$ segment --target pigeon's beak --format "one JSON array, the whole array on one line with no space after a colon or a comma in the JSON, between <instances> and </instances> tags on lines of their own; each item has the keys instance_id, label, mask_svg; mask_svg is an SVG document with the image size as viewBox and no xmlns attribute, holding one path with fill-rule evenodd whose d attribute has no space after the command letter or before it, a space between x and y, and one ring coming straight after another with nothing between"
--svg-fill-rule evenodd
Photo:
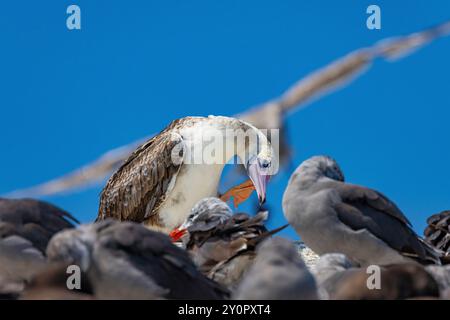
<instances>
[{"instance_id":1,"label":"pigeon's beak","mask_svg":"<svg viewBox=\"0 0 450 320\"><path fill-rule=\"evenodd\" d=\"M261 170L259 165L256 161L255 163L250 163L247 168L247 172L249 177L253 183L255 187L258 196L259 204L261 205L265 202L266 198L266 186L268 181L270 177L269 175L263 174L262 170Z\"/></svg>"},{"instance_id":2,"label":"pigeon's beak","mask_svg":"<svg viewBox=\"0 0 450 320\"><path fill-rule=\"evenodd\" d=\"M185 228L181 228L181 227L179 228L175 228L169 235L172 240L172 242L176 242L180 240L187 232L187 229Z\"/></svg>"}]
</instances>

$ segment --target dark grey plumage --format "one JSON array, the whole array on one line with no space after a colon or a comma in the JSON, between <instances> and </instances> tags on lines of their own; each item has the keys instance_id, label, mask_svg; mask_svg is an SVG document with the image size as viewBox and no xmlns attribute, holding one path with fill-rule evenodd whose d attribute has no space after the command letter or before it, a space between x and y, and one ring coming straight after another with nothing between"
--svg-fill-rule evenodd
<instances>
[{"instance_id":1,"label":"dark grey plumage","mask_svg":"<svg viewBox=\"0 0 450 320\"><path fill-rule=\"evenodd\" d=\"M0 238L4 238L12 235L16 235L28 240L40 251L44 254L48 242L54 234L64 229L74 227L74 223L79 223L76 219L67 212L57 207L46 202L32 199L0 199Z\"/></svg>"},{"instance_id":2,"label":"dark grey plumage","mask_svg":"<svg viewBox=\"0 0 450 320\"><path fill-rule=\"evenodd\" d=\"M54 237L48 246L47 253L50 260L76 264L86 273L92 286L95 297L99 299L219 299L227 297L227 292L218 285L205 277L197 270L185 251L174 246L166 235L149 230L143 226L135 223L108 220L90 225L85 225L75 230L63 232Z\"/></svg>"},{"instance_id":3,"label":"dark grey plumage","mask_svg":"<svg viewBox=\"0 0 450 320\"><path fill-rule=\"evenodd\" d=\"M435 265L428 265L430 266L425 266L426 271L435 279L438 284L441 293L441 297L448 293L450 293L450 265L441 265L443 266Z\"/></svg>"},{"instance_id":4,"label":"dark grey plumage","mask_svg":"<svg viewBox=\"0 0 450 320\"><path fill-rule=\"evenodd\" d=\"M338 165L333 159L323 156L317 156L307 160L300 165L291 177L283 198L283 210L288 221L296 230L306 245L319 254L338 252L343 253L353 260L363 265L372 264L387 264L417 261L424 263L440 263L440 253L435 250L427 244L414 233L408 220L393 202L379 192L360 186L345 183L343 174Z\"/></svg>"},{"instance_id":5,"label":"dark grey plumage","mask_svg":"<svg viewBox=\"0 0 450 320\"><path fill-rule=\"evenodd\" d=\"M234 299L267 300L306 300L317 299L317 290L314 278L309 271L300 256L295 245L290 241L286 239L275 237L265 241L259 246L254 264L247 270L242 281L233 295Z\"/></svg>"},{"instance_id":6,"label":"dark grey plumage","mask_svg":"<svg viewBox=\"0 0 450 320\"><path fill-rule=\"evenodd\" d=\"M430 216L427 220L427 226L424 232L425 239L427 243L428 243L437 249L442 250L444 254L441 259L444 264L450 264L450 210L449 210Z\"/></svg>"},{"instance_id":7,"label":"dark grey plumage","mask_svg":"<svg viewBox=\"0 0 450 320\"><path fill-rule=\"evenodd\" d=\"M189 234L192 233L212 230L225 223L228 219L232 217L233 213L230 207L223 201L218 198L214 197L209 197L199 201L192 209L187 221Z\"/></svg>"},{"instance_id":8,"label":"dark grey plumage","mask_svg":"<svg viewBox=\"0 0 450 320\"><path fill-rule=\"evenodd\" d=\"M73 223L78 222L70 214L48 203L41 201L29 199L0 199L0 295L15 297L21 292L26 284L30 281L32 277L46 266L45 251L50 238L55 234L61 230L73 227Z\"/></svg>"},{"instance_id":9,"label":"dark grey plumage","mask_svg":"<svg viewBox=\"0 0 450 320\"><path fill-rule=\"evenodd\" d=\"M380 266L379 288L369 289L367 282L373 283L372 279L369 279L374 273L366 268L361 268L352 263L342 254L325 254L319 260L313 269L313 273L317 281L320 294L322 299L341 300L397 300L428 297L438 298L440 294L438 283L436 281L424 267L416 263L405 263Z\"/></svg>"},{"instance_id":10,"label":"dark grey plumage","mask_svg":"<svg viewBox=\"0 0 450 320\"><path fill-rule=\"evenodd\" d=\"M264 225L268 212L261 212L254 216L241 213L233 215L231 210L227 204L218 198L210 197L199 201L193 208L189 217L181 227L187 229L187 234L181 238L183 245L189 253L192 259L202 272L210 278L232 289L238 284L245 272L253 262L256 248L262 241L280 229L269 232Z\"/></svg>"},{"instance_id":11,"label":"dark grey plumage","mask_svg":"<svg viewBox=\"0 0 450 320\"><path fill-rule=\"evenodd\" d=\"M69 266L65 263L50 263L41 271L33 276L33 278L20 295L20 300L91 300L95 299L87 275L81 272L81 288L79 289L74 288L73 290L68 289L67 284L68 277L71 276L67 272Z\"/></svg>"},{"instance_id":12,"label":"dark grey plumage","mask_svg":"<svg viewBox=\"0 0 450 320\"><path fill-rule=\"evenodd\" d=\"M323 254L325 255L320 257L312 269L312 272L316 281L320 298L327 301L331 297L335 296L339 281L345 275L347 270L356 269L358 266L348 259L344 254L336 253Z\"/></svg>"}]
</instances>

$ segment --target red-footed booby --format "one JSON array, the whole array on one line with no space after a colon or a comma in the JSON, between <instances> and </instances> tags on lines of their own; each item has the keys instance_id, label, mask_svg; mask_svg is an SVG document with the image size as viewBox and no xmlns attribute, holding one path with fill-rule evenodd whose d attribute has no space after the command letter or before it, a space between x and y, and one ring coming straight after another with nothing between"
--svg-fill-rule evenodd
<instances>
[{"instance_id":1,"label":"red-footed booby","mask_svg":"<svg viewBox=\"0 0 450 320\"><path fill-rule=\"evenodd\" d=\"M266 196L266 184L270 175L274 172L272 149L266 137L261 131L250 124L234 118L220 116L188 117L175 120L159 134L140 146L111 177L102 191L97 221L111 217L120 220L129 220L142 223L151 228L167 233L182 224L189 214L192 207L200 200L206 197L217 196L220 178L225 164L236 156L245 167L257 193L260 203L264 203ZM232 190L232 194L242 200L242 188L248 197L248 189L246 184L245 187Z\"/></svg>"}]
</instances>

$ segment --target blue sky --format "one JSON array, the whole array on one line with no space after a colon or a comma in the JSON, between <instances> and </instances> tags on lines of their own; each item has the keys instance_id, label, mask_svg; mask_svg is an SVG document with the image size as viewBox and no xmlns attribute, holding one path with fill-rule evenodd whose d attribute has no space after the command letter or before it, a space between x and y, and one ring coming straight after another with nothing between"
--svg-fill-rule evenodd
<instances>
[{"instance_id":1,"label":"blue sky","mask_svg":"<svg viewBox=\"0 0 450 320\"><path fill-rule=\"evenodd\" d=\"M385 37L404 34L437 24L450 18L450 1L294 1L238 0L218 1L197 0L187 1L22 1L3 1L0 13L0 122L0 194L39 183L63 174L91 161L104 152L160 130L173 119L189 115L232 115L276 96L304 75L357 48L371 44ZM314 154L328 154L338 160L348 181L378 189L393 199L411 220L417 232L422 233L426 216L450 208L450 150L449 146L450 88L450 38L438 40L415 54L395 63L377 61L371 70L349 86L313 103L307 108L291 116L288 121L296 165ZM100 187L66 195L45 198L70 211L84 222L96 217ZM281 196L290 173L286 172L272 180L269 190L269 204L272 209L271 228L284 223L281 209ZM365 27L366 7L377 3L382 9L382 30L370 31ZM82 31L69 31L66 27L66 8L71 4L79 5L82 12ZM295 237L293 230L286 230L285 235Z\"/></svg>"}]
</instances>

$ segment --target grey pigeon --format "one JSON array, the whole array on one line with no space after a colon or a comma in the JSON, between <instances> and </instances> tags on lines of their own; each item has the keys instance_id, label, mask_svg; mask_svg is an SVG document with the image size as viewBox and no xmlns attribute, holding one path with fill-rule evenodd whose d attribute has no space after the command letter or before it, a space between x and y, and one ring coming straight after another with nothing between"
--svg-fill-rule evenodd
<instances>
[{"instance_id":1,"label":"grey pigeon","mask_svg":"<svg viewBox=\"0 0 450 320\"><path fill-rule=\"evenodd\" d=\"M257 256L253 264L245 274L241 283L233 295L233 299L247 300L308 300L317 299L317 290L314 278L307 268L300 256L295 245L291 241L279 237L275 237L265 241L258 247Z\"/></svg>"},{"instance_id":2,"label":"grey pigeon","mask_svg":"<svg viewBox=\"0 0 450 320\"><path fill-rule=\"evenodd\" d=\"M72 228L77 221L68 213L48 203L41 201L29 199L0 199L0 296L7 298L15 298L24 288L34 275L42 270L46 265L45 253L46 247L51 237L58 232L67 228Z\"/></svg>"},{"instance_id":3,"label":"grey pigeon","mask_svg":"<svg viewBox=\"0 0 450 320\"><path fill-rule=\"evenodd\" d=\"M410 223L397 206L382 194L366 187L345 183L343 174L335 160L325 156L315 156L303 162L292 175L283 197L283 206L284 214L288 221L295 229L307 246L320 255L327 253L343 253L352 260L362 265L377 264L381 265L417 261L421 263L440 263L440 253L420 239L411 228Z\"/></svg>"},{"instance_id":4,"label":"grey pigeon","mask_svg":"<svg viewBox=\"0 0 450 320\"><path fill-rule=\"evenodd\" d=\"M152 231L137 223L106 220L101 222L89 225L84 225L77 229L60 233L52 239L47 249L47 254L50 261L78 265L87 276L95 297L99 299L218 299L225 298L228 293L220 286L202 275L193 264L185 251L173 245L167 235L158 232Z\"/></svg>"},{"instance_id":5,"label":"grey pigeon","mask_svg":"<svg viewBox=\"0 0 450 320\"><path fill-rule=\"evenodd\" d=\"M192 209L191 213L183 224L170 234L174 240L181 240L183 246L189 253L192 259L202 272L210 278L233 290L240 280L245 271L249 268L254 259L256 247L264 240L281 229L279 228L269 232L264 225L268 212L259 212L255 217L242 213L234 214L226 203L216 197L211 197L200 200Z\"/></svg>"}]
</instances>

